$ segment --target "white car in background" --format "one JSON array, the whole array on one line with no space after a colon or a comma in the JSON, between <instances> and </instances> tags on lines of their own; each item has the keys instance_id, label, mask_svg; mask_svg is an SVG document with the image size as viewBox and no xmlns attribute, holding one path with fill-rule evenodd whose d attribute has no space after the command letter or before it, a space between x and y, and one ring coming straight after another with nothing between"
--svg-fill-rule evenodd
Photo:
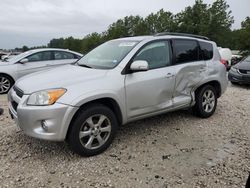
<instances>
[{"instance_id":1,"label":"white car in background","mask_svg":"<svg viewBox=\"0 0 250 188\"><path fill-rule=\"evenodd\" d=\"M73 63L75 62L83 56L82 54L72 51L68 50L51 48L44 48L42 49L37 49L28 51L11 58L4 61L0 61L0 94L4 94L8 92L17 79L28 74L43 70L48 69L55 67Z\"/></svg>"},{"instance_id":2,"label":"white car in background","mask_svg":"<svg viewBox=\"0 0 250 188\"><path fill-rule=\"evenodd\" d=\"M230 68L232 65L232 61L231 63L232 57L232 51L228 48L224 48L218 47L218 49L222 59L223 60L225 61L225 66L226 64L227 69L231 69Z\"/></svg>"}]
</instances>

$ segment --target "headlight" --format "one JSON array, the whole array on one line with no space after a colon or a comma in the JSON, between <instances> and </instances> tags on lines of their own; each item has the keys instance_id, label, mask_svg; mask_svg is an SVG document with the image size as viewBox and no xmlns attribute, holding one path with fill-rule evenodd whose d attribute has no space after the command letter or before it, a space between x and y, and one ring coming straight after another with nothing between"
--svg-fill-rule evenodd
<instances>
[{"instance_id":1,"label":"headlight","mask_svg":"<svg viewBox=\"0 0 250 188\"><path fill-rule=\"evenodd\" d=\"M231 69L230 70L234 72L237 72L238 69L234 68L236 67L231 67Z\"/></svg>"},{"instance_id":2,"label":"headlight","mask_svg":"<svg viewBox=\"0 0 250 188\"><path fill-rule=\"evenodd\" d=\"M40 106L51 105L55 103L64 93L65 95L66 89L53 89L51 90L45 90L36 92L30 95L30 97L28 99L27 105Z\"/></svg>"}]
</instances>

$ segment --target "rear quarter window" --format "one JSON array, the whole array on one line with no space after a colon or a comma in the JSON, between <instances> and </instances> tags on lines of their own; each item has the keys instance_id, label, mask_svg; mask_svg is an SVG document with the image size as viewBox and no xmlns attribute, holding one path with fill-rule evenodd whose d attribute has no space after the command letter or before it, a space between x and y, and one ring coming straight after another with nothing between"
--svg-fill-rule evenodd
<instances>
[{"instance_id":1,"label":"rear quarter window","mask_svg":"<svg viewBox=\"0 0 250 188\"><path fill-rule=\"evenodd\" d=\"M201 57L200 58L204 60L211 60L213 57L213 45L211 43L205 42L201 42L200 40L199 45L200 43L201 53L200 52Z\"/></svg>"}]
</instances>

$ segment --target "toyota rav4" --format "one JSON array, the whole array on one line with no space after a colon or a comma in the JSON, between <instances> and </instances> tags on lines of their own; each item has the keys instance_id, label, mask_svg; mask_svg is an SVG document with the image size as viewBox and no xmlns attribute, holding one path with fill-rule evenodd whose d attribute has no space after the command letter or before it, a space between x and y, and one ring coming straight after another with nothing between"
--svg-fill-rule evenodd
<instances>
[{"instance_id":1,"label":"toyota rav4","mask_svg":"<svg viewBox=\"0 0 250 188\"><path fill-rule=\"evenodd\" d=\"M8 95L10 113L20 129L26 134L36 138L54 141L62 141L66 140L73 151L84 156L96 155L107 149L111 143L119 126L137 120L176 110L187 108L192 108L196 115L203 118L208 118L214 113L217 105L217 100L225 91L228 83L225 66L220 61L220 56L216 44L205 37L183 34L163 33L153 36L129 37L109 41L99 46L90 52L73 65L68 65L32 74L24 77L17 81L10 91Z\"/></svg>"}]
</instances>

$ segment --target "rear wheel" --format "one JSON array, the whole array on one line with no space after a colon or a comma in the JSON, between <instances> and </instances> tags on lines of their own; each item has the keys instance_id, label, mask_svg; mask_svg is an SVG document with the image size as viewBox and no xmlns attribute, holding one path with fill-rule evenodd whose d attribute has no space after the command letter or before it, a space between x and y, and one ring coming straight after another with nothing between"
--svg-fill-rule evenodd
<instances>
[{"instance_id":1,"label":"rear wheel","mask_svg":"<svg viewBox=\"0 0 250 188\"><path fill-rule=\"evenodd\" d=\"M68 138L68 142L72 150L82 156L91 156L96 155L106 150L112 142L116 133L118 125L115 115L112 110L107 107L103 105L97 104L93 104L95 105L90 105L81 110L75 120L72 124L70 128Z\"/></svg>"},{"instance_id":2,"label":"rear wheel","mask_svg":"<svg viewBox=\"0 0 250 188\"><path fill-rule=\"evenodd\" d=\"M0 74L0 94L5 94L9 91L12 86L14 82L13 81L9 76Z\"/></svg>"},{"instance_id":3,"label":"rear wheel","mask_svg":"<svg viewBox=\"0 0 250 188\"><path fill-rule=\"evenodd\" d=\"M196 103L194 107L193 106L194 113L198 116L203 118L207 118L214 114L217 104L217 96L215 88L210 85L206 85L200 89L196 92Z\"/></svg>"}]
</instances>

